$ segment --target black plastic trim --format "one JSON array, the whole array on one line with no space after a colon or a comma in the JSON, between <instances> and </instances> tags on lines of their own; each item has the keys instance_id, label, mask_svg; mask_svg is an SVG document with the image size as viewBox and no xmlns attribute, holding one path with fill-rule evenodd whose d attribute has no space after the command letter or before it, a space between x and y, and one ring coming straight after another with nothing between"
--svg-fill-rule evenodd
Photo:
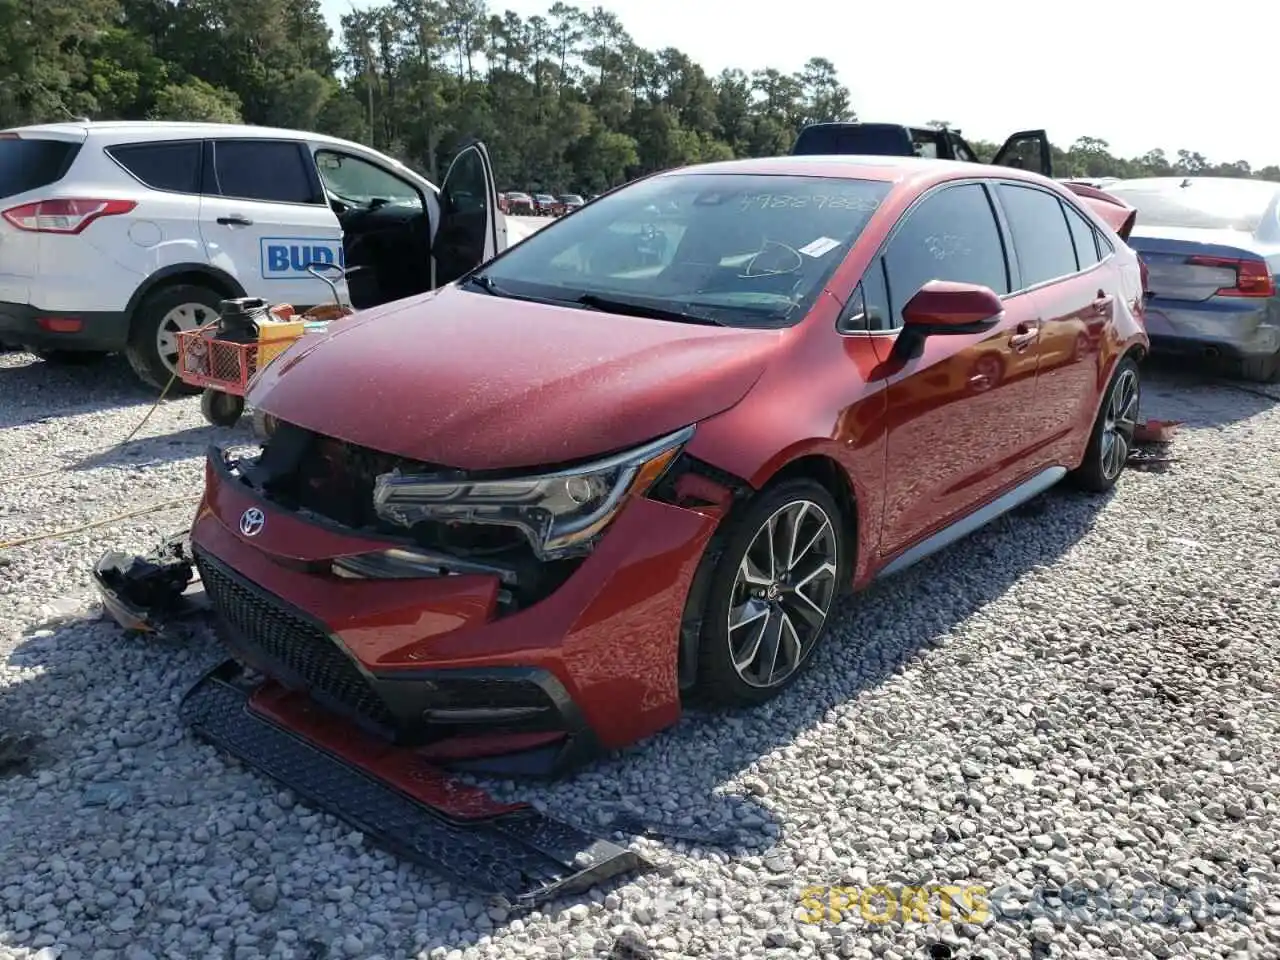
<instances>
[{"instance_id":1,"label":"black plastic trim","mask_svg":"<svg viewBox=\"0 0 1280 960\"><path fill-rule=\"evenodd\" d=\"M208 285L229 300L247 296L246 291L237 279L225 271L207 264L193 263L185 263L167 266L155 271L138 287L130 298L123 315L131 322L135 311L148 295L171 281L176 277L186 275L197 275L209 281Z\"/></svg>"},{"instance_id":2,"label":"black plastic trim","mask_svg":"<svg viewBox=\"0 0 1280 960\"><path fill-rule=\"evenodd\" d=\"M460 820L407 794L303 737L249 709L249 695L237 664L228 661L208 673L185 694L179 710L183 721L199 736L293 791L302 800L346 822L378 845L403 858L428 867L482 893L501 898L510 906L527 910L558 897L577 894L613 877L645 869L649 865L637 854L609 841L595 838L565 822L554 820L530 807L482 819Z\"/></svg>"},{"instance_id":3,"label":"black plastic trim","mask_svg":"<svg viewBox=\"0 0 1280 960\"><path fill-rule=\"evenodd\" d=\"M122 349L127 342L128 328L126 314L112 311L106 312L64 311L42 310L28 304L0 301L0 340L18 345L47 349L81 350L87 352L112 352ZM39 326L40 318L55 318L78 319L82 321L82 330L70 333L52 332Z\"/></svg>"}]
</instances>

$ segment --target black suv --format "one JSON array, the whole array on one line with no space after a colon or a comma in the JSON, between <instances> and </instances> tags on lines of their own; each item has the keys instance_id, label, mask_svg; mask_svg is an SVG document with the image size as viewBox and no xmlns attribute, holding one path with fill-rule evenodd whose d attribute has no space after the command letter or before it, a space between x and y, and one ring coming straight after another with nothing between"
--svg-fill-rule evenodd
<instances>
[{"instance_id":1,"label":"black suv","mask_svg":"<svg viewBox=\"0 0 1280 960\"><path fill-rule=\"evenodd\" d=\"M791 151L791 155L844 155L911 156L972 162L981 162L956 129L920 128L893 124L832 122L808 125L801 131ZM993 159L992 164L1030 170L1052 177L1052 164L1049 140L1044 129L1017 132L1009 137Z\"/></svg>"}]
</instances>

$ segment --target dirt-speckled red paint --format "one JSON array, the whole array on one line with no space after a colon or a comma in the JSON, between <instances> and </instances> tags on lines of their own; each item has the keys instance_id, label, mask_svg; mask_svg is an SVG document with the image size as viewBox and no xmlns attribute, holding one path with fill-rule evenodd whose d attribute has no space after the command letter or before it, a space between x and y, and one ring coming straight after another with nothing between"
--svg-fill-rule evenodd
<instances>
[{"instance_id":1,"label":"dirt-speckled red paint","mask_svg":"<svg viewBox=\"0 0 1280 960\"><path fill-rule=\"evenodd\" d=\"M249 402L286 421L370 447L464 469L507 469L562 463L626 447L696 422L688 453L759 488L801 458L822 458L846 476L856 504L853 581L861 586L903 551L1046 467L1078 465L1114 365L1127 350L1145 346L1137 259L1124 243L1102 264L1053 284L1005 297L999 322L982 332L928 337L918 357L904 361L893 351L896 333L840 335L835 328L840 311L891 229L920 194L948 180L1025 179L1070 199L1072 192L1030 173L965 164L790 157L700 168L707 171L826 175L887 180L896 184L804 320L781 332L706 328L527 303L454 288L390 305L297 344L255 383ZM695 570L729 505L729 492L703 477L685 477L680 484L712 506L692 509L641 498L629 501L590 556L560 589L528 609L495 619L497 579L481 575L416 581L344 582L307 570L306 564L375 548L378 542L312 524L256 500L246 487L223 483L211 469L193 540L242 574L325 622L356 658L381 672L423 667L524 666L545 668L557 676L605 747L622 746L674 722L681 712L675 665L679 625ZM238 518L251 505L267 510L266 527L251 540L238 534Z\"/></svg>"},{"instance_id":2,"label":"dirt-speckled red paint","mask_svg":"<svg viewBox=\"0 0 1280 960\"><path fill-rule=\"evenodd\" d=\"M739 400L754 384L779 338L779 332L692 326L641 318L603 317L595 312L499 298L448 287L413 311L397 311L369 323L340 326L320 336L332 342L304 343L265 371L248 398L279 418L333 436L411 458L467 469L519 468L570 461L643 442L722 412Z\"/></svg>"}]
</instances>

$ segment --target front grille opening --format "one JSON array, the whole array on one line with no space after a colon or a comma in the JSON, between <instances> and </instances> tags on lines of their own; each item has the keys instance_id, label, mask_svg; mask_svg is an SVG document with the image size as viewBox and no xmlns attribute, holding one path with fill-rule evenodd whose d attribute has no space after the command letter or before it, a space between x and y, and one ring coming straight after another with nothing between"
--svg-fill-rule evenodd
<instances>
[{"instance_id":1,"label":"front grille opening","mask_svg":"<svg viewBox=\"0 0 1280 960\"><path fill-rule=\"evenodd\" d=\"M321 435L281 421L257 458L238 461L240 474L259 494L285 509L305 513L363 534L384 538L390 543L411 544L455 558L490 563L514 574L513 581L506 586L498 612L500 616L521 610L549 596L575 572L585 557L542 562L535 554L523 535L512 528L462 523L422 523L409 530L378 518L373 506L373 493L377 476L397 469L403 472L462 478L463 472L448 467L408 459Z\"/></svg>"},{"instance_id":2,"label":"front grille opening","mask_svg":"<svg viewBox=\"0 0 1280 960\"><path fill-rule=\"evenodd\" d=\"M393 728L395 718L349 657L324 631L290 610L283 602L257 587L249 585L203 552L192 549L206 592L215 610L233 631L233 642L245 645L265 659L281 666L321 699L367 719L380 728ZM290 677L278 676L287 683Z\"/></svg>"}]
</instances>

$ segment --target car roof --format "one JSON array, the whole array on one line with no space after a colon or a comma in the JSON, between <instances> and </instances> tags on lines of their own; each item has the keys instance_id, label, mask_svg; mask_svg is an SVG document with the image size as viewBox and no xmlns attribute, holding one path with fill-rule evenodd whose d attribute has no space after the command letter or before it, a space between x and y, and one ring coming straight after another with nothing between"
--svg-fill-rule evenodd
<instances>
[{"instance_id":1,"label":"car roof","mask_svg":"<svg viewBox=\"0 0 1280 960\"><path fill-rule=\"evenodd\" d=\"M1181 189L1183 184L1190 186L1203 185L1213 188L1218 187L1229 188L1237 186L1242 190L1256 190L1260 193L1266 190L1280 189L1280 184L1270 181L1241 177L1189 176L1171 175L1173 176L1120 179L1111 186L1128 189L1135 188L1147 190L1174 189Z\"/></svg>"},{"instance_id":2,"label":"car roof","mask_svg":"<svg viewBox=\"0 0 1280 960\"><path fill-rule=\"evenodd\" d=\"M8 128L6 132L55 136L128 135L148 139L226 137L250 139L285 139L327 143L369 151L367 146L322 134L290 129L242 124L172 121L103 121L81 120Z\"/></svg>"},{"instance_id":3,"label":"car roof","mask_svg":"<svg viewBox=\"0 0 1280 960\"><path fill-rule=\"evenodd\" d=\"M858 155L804 155L724 161L679 168L659 175L736 174L750 175L805 176L871 180L895 183L912 183L918 186L927 186L930 182L977 177L998 177L1039 182L1051 182L1037 173L1006 167L944 159L912 157Z\"/></svg>"}]
</instances>

